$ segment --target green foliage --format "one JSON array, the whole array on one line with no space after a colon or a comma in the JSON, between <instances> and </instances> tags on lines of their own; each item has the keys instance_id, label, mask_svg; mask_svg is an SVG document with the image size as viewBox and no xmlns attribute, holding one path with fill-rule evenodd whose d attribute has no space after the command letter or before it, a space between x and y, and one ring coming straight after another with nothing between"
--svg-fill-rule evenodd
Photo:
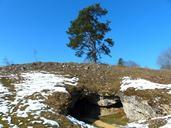
<instances>
[{"instance_id":1,"label":"green foliage","mask_svg":"<svg viewBox=\"0 0 171 128\"><path fill-rule=\"evenodd\" d=\"M69 36L69 42L67 45L67 46L76 51L75 54L76 56L81 57L83 56L81 55L86 55L86 59L90 61L91 62L97 63L101 57L101 53L102 54L110 56L110 51L109 47L112 47L114 44L113 40L110 38L105 38L106 33L110 31L111 30L109 26L110 22L109 21L103 22L102 22L98 19L106 15L108 11L100 6L100 4L95 4L83 9L80 11L78 16L75 20L71 22L71 25L68 30L67 33Z\"/></svg>"},{"instance_id":2,"label":"green foliage","mask_svg":"<svg viewBox=\"0 0 171 128\"><path fill-rule=\"evenodd\" d=\"M117 65L120 66L124 66L124 60L121 58L119 58L118 63Z\"/></svg>"}]
</instances>

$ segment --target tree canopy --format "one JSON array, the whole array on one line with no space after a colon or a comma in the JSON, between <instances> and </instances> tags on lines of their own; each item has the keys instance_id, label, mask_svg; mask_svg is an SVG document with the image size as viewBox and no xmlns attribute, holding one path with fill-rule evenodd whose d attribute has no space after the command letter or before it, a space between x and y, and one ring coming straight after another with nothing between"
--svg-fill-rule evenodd
<instances>
[{"instance_id":1,"label":"tree canopy","mask_svg":"<svg viewBox=\"0 0 171 128\"><path fill-rule=\"evenodd\" d=\"M97 63L101 57L101 53L102 54L110 56L110 52L111 52L109 47L111 47L114 45L114 41L110 38L105 38L106 33L110 31L111 30L109 26L110 22L111 21L107 21L103 22L100 20L101 17L106 15L108 12L108 11L100 6L100 4L96 4L85 8L80 11L78 17L73 21L71 21L71 25L68 29L67 33L69 36L69 43L66 45L69 47L74 50L75 50L75 55L79 57L81 57L84 55L86 55L86 59L91 62Z\"/></svg>"}]
</instances>

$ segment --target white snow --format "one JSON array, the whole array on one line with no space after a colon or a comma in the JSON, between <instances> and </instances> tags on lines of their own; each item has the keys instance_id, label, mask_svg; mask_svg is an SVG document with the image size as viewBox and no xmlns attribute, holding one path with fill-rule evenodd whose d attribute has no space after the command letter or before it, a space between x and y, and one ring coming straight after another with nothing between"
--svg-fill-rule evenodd
<instances>
[{"instance_id":1,"label":"white snow","mask_svg":"<svg viewBox=\"0 0 171 128\"><path fill-rule=\"evenodd\" d=\"M146 124L136 123L135 122L127 124L128 125L124 128L148 128L148 125Z\"/></svg>"},{"instance_id":2,"label":"white snow","mask_svg":"<svg viewBox=\"0 0 171 128\"><path fill-rule=\"evenodd\" d=\"M122 92L125 91L129 88L135 88L135 90L139 90L154 89L166 89L170 92L167 93L170 93L171 89L171 84L160 84L148 81L149 80L141 79L132 79L129 77L124 77L122 80L120 89Z\"/></svg>"},{"instance_id":3,"label":"white snow","mask_svg":"<svg viewBox=\"0 0 171 128\"><path fill-rule=\"evenodd\" d=\"M50 124L51 126L55 126L59 127L59 124L55 121L47 119L43 117L41 117L41 120L43 120L43 124Z\"/></svg>"},{"instance_id":4,"label":"white snow","mask_svg":"<svg viewBox=\"0 0 171 128\"><path fill-rule=\"evenodd\" d=\"M123 127L126 128L148 128L148 123L147 125L146 120L140 120L138 121L129 123L125 126Z\"/></svg>"},{"instance_id":5,"label":"white snow","mask_svg":"<svg viewBox=\"0 0 171 128\"><path fill-rule=\"evenodd\" d=\"M46 105L42 103L38 100L33 100L29 99L27 100L26 100L24 104L19 106L18 110L16 112L18 117L28 117L28 113L31 113L33 115L40 115L41 111L46 110L46 111L50 109L47 109L47 105ZM19 110L23 108L22 107L26 107L25 108L24 110ZM34 110L34 114L33 112Z\"/></svg>"},{"instance_id":6,"label":"white snow","mask_svg":"<svg viewBox=\"0 0 171 128\"><path fill-rule=\"evenodd\" d=\"M44 102L48 95L50 95L54 92L68 93L66 90L65 86L67 85L76 86L77 84L78 78L74 77L72 78L68 78L61 75L49 74L51 73L45 72L39 72L33 71L31 72L23 73L19 76L23 79L21 83L14 84L15 90L11 92L9 88L4 85L3 86L0 82L0 115L2 116L2 120L6 120L10 126L11 127L19 127L11 123L11 115L17 115L17 117L21 117L25 118L31 115L36 119L42 119L40 120L35 120L38 122L43 121L42 123L49 126L50 125L54 126L59 127L59 123L53 120L47 119L45 117L41 117L41 112L49 112L54 113L54 111L45 104L44 103ZM36 96L41 94L41 98L34 99L28 98L31 96ZM13 101L11 100L6 100L7 96L11 96L15 99ZM9 76L14 78L17 76L11 75ZM0 128L2 127L0 123ZM2 76L0 76L0 77L4 77Z\"/></svg>"},{"instance_id":7,"label":"white snow","mask_svg":"<svg viewBox=\"0 0 171 128\"><path fill-rule=\"evenodd\" d=\"M66 117L72 122L75 124L77 124L81 126L81 128L96 128L94 126L84 123L86 122L80 121L69 115Z\"/></svg>"},{"instance_id":8,"label":"white snow","mask_svg":"<svg viewBox=\"0 0 171 128\"><path fill-rule=\"evenodd\" d=\"M25 73L21 74L21 75L24 80L20 83L19 84L15 84L16 90L16 98L14 102L12 104L19 102L24 104L24 106L28 106L23 110L18 109L17 112L17 116L23 117L27 117L28 115L27 113L34 111L35 116L40 114L42 110L47 110L51 111L52 110L48 109L48 106L42 103L42 100L34 100L28 99L30 100L25 100L25 97L30 96L36 93L40 93L42 96L46 98L46 97L54 92L60 92L67 93L66 89L65 88L66 83L74 86L77 84L78 78L66 78L61 75L58 75L50 74L46 72L27 72L29 73ZM43 91L46 90L46 93ZM23 107L22 105L19 107Z\"/></svg>"},{"instance_id":9,"label":"white snow","mask_svg":"<svg viewBox=\"0 0 171 128\"><path fill-rule=\"evenodd\" d=\"M5 87L0 83L0 115L1 113L6 114L9 110L10 101L5 99L7 95L11 95L11 94L7 88Z\"/></svg>"},{"instance_id":10,"label":"white snow","mask_svg":"<svg viewBox=\"0 0 171 128\"><path fill-rule=\"evenodd\" d=\"M3 128L3 126L4 125L0 124L0 128Z\"/></svg>"},{"instance_id":11,"label":"white snow","mask_svg":"<svg viewBox=\"0 0 171 128\"><path fill-rule=\"evenodd\" d=\"M28 73L24 73L20 75L24 78L24 79L23 83L17 84L16 83L17 96L22 97L26 96L31 95L36 92L42 92L44 90L49 90L48 93L49 94L51 94L53 92L57 92L55 91L62 92L67 92L65 88L65 85L68 84L73 85L77 85L78 78L71 78L71 79L63 77L62 75L56 75L47 73L35 72L30 72Z\"/></svg>"},{"instance_id":12,"label":"white snow","mask_svg":"<svg viewBox=\"0 0 171 128\"><path fill-rule=\"evenodd\" d=\"M171 115L170 115L165 117L167 121L167 124L159 128L171 128Z\"/></svg>"},{"instance_id":13,"label":"white snow","mask_svg":"<svg viewBox=\"0 0 171 128\"><path fill-rule=\"evenodd\" d=\"M170 94L171 94L171 90L167 93Z\"/></svg>"}]
</instances>

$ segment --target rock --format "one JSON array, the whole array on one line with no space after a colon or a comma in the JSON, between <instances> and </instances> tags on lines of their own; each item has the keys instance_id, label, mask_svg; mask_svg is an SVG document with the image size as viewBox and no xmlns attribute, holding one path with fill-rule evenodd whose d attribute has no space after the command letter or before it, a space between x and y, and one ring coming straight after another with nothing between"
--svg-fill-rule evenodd
<instances>
[{"instance_id":1,"label":"rock","mask_svg":"<svg viewBox=\"0 0 171 128\"><path fill-rule=\"evenodd\" d=\"M109 97L111 96L107 97L100 96L100 98L98 102L98 105L102 107L106 107L116 104L119 99L120 101L120 98L115 96L113 96Z\"/></svg>"},{"instance_id":2,"label":"rock","mask_svg":"<svg viewBox=\"0 0 171 128\"><path fill-rule=\"evenodd\" d=\"M143 101L139 98L135 96L123 96L121 100L122 100L123 108L126 114L127 118L131 121L145 120L149 120L147 119L152 118L156 116L156 114L152 107L145 102Z\"/></svg>"}]
</instances>

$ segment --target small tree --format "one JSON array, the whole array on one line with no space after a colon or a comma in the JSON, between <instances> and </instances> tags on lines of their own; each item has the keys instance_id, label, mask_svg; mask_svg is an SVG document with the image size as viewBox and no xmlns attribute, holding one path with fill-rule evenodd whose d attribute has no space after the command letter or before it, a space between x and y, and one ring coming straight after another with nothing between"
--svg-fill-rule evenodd
<instances>
[{"instance_id":1,"label":"small tree","mask_svg":"<svg viewBox=\"0 0 171 128\"><path fill-rule=\"evenodd\" d=\"M97 63L101 57L101 54L108 55L110 56L110 51L109 47L111 47L115 44L114 43L111 38L105 38L105 34L111 30L109 26L110 21L102 22L98 19L107 14L108 11L100 6L100 4L95 4L83 9L80 11L78 16L75 20L71 22L71 25L68 30L67 33L69 36L69 42L67 45L67 46L76 51L75 54L76 56L81 57L83 56L81 55L86 55L86 59L90 61L91 62Z\"/></svg>"},{"instance_id":2,"label":"small tree","mask_svg":"<svg viewBox=\"0 0 171 128\"><path fill-rule=\"evenodd\" d=\"M171 48L170 48L166 50L161 53L158 58L157 62L159 65L161 69L171 69Z\"/></svg>"},{"instance_id":3,"label":"small tree","mask_svg":"<svg viewBox=\"0 0 171 128\"><path fill-rule=\"evenodd\" d=\"M117 65L120 66L124 66L124 60L121 58L119 58L118 63Z\"/></svg>"}]
</instances>

